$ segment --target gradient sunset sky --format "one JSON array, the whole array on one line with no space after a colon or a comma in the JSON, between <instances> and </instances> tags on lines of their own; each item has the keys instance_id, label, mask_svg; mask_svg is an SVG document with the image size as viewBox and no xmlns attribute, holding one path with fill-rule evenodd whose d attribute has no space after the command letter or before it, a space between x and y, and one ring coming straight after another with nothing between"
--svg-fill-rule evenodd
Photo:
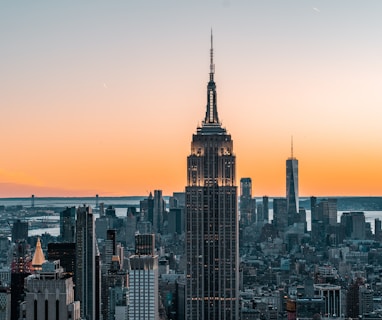
<instances>
[{"instance_id":1,"label":"gradient sunset sky","mask_svg":"<svg viewBox=\"0 0 382 320\"><path fill-rule=\"evenodd\" d=\"M258 1L205 1L152 0L70 1L1 1L0 6L0 147L0 197L21 196L90 196L146 195L150 190L161 189L168 196L174 191L183 191L186 183L186 159L189 154L192 135L204 116L209 68L210 32L213 28L219 117L233 138L237 162L237 185L242 177L252 177L254 196L285 196L285 161L290 155L290 140L293 135L295 156L299 161L300 196L382 195L382 1L327 0L323 1Z\"/></svg>"}]
</instances>

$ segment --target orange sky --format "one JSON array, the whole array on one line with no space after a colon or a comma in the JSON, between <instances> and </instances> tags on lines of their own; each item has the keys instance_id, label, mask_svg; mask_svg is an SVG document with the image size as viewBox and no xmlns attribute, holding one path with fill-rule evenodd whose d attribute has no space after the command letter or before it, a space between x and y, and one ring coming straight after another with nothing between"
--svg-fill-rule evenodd
<instances>
[{"instance_id":1,"label":"orange sky","mask_svg":"<svg viewBox=\"0 0 382 320\"><path fill-rule=\"evenodd\" d=\"M301 196L350 195L382 195L381 109L382 45L377 40L382 37L381 2L371 0L367 8L354 1L323 2L319 5L313 1L240 2L212 2L175 3L171 1L132 3L117 0L112 3L69 1L62 5L39 0L32 4L4 3L0 5L0 32L2 57L0 78L1 94L0 140L1 144L0 171L0 197L19 196L79 196L146 195L150 190L162 189L166 195L183 190L186 182L186 159L190 151L191 138L198 124L204 117L209 66L209 28L214 27L215 59L219 117L232 136L237 160L237 185L241 177L252 177L254 196L281 196L285 194L285 160L290 156L290 138L294 138L294 154L299 160L299 183Z\"/></svg>"}]
</instances>

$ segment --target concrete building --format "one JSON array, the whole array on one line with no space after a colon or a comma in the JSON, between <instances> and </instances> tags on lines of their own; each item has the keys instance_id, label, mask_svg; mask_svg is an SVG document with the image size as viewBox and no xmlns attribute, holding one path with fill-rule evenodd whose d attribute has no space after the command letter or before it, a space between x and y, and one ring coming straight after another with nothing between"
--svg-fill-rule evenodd
<instances>
[{"instance_id":1,"label":"concrete building","mask_svg":"<svg viewBox=\"0 0 382 320\"><path fill-rule=\"evenodd\" d=\"M134 255L130 256L129 281L129 320L139 320L143 319L148 320L159 320L158 275L158 257L155 253L155 234L145 235L138 234L136 237L136 249Z\"/></svg>"},{"instance_id":2,"label":"concrete building","mask_svg":"<svg viewBox=\"0 0 382 320\"><path fill-rule=\"evenodd\" d=\"M343 313L342 309L341 292L341 286L329 284L314 284L314 288L316 296L324 297L325 301L325 316L330 317L340 317Z\"/></svg>"},{"instance_id":3,"label":"concrete building","mask_svg":"<svg viewBox=\"0 0 382 320\"><path fill-rule=\"evenodd\" d=\"M44 262L39 270L25 279L25 284L26 290L25 301L21 305L21 320L36 320L40 319L51 320L80 320L80 302L74 300L74 294L72 278L66 278L63 274L63 269L60 267L59 260L51 262Z\"/></svg>"}]
</instances>

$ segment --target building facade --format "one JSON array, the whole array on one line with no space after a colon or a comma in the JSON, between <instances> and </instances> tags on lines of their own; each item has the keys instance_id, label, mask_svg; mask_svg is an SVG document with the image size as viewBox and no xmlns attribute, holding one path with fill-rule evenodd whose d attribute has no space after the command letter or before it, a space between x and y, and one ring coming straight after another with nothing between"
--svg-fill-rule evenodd
<instances>
[{"instance_id":1,"label":"building facade","mask_svg":"<svg viewBox=\"0 0 382 320\"><path fill-rule=\"evenodd\" d=\"M83 206L77 209L76 232L76 268L75 273L76 293L76 300L81 301L81 317L85 319L99 320L100 314L97 310L100 304L100 287L99 270L97 270L97 261L96 256L100 257L98 250L95 237L95 229L94 218L91 207Z\"/></svg>"},{"instance_id":2,"label":"building facade","mask_svg":"<svg viewBox=\"0 0 382 320\"><path fill-rule=\"evenodd\" d=\"M152 320L159 320L158 275L158 257L155 253L155 234L149 234L142 235L138 234L136 237L136 246L134 255L130 256L129 283L129 320L139 320L143 319Z\"/></svg>"},{"instance_id":3,"label":"building facade","mask_svg":"<svg viewBox=\"0 0 382 320\"><path fill-rule=\"evenodd\" d=\"M216 86L214 80L214 72L212 38L211 34L210 69L210 75L207 87L207 108L204 120L193 136L191 144L191 153L187 159L186 214L186 257L187 261L186 274L186 319L239 319L239 286L237 190L235 182L235 172L236 160L233 151L233 142L226 129L222 127L218 117L217 107Z\"/></svg>"},{"instance_id":4,"label":"building facade","mask_svg":"<svg viewBox=\"0 0 382 320\"><path fill-rule=\"evenodd\" d=\"M75 218L76 208L74 207L66 207L60 214L60 232L61 242L66 242L73 243L75 239Z\"/></svg>"},{"instance_id":5,"label":"building facade","mask_svg":"<svg viewBox=\"0 0 382 320\"><path fill-rule=\"evenodd\" d=\"M292 141L291 157L286 160L286 194L287 204L288 222L288 226L294 223L295 217L299 212L299 195L298 172L298 161L293 155L293 143Z\"/></svg>"},{"instance_id":6,"label":"building facade","mask_svg":"<svg viewBox=\"0 0 382 320\"><path fill-rule=\"evenodd\" d=\"M52 262L44 262L41 267L36 273L29 276L25 279L26 294L25 298L25 302L21 304L21 315L20 319L31 320L45 319L48 320L80 320L80 302L74 300L74 294L72 278L64 277L63 270L60 266L59 261Z\"/></svg>"},{"instance_id":7,"label":"building facade","mask_svg":"<svg viewBox=\"0 0 382 320\"><path fill-rule=\"evenodd\" d=\"M252 196L252 183L251 178L241 178L240 181L240 205L239 203L240 209L240 222L243 222L244 224L248 224L253 221L252 212L252 202L251 204Z\"/></svg>"}]
</instances>

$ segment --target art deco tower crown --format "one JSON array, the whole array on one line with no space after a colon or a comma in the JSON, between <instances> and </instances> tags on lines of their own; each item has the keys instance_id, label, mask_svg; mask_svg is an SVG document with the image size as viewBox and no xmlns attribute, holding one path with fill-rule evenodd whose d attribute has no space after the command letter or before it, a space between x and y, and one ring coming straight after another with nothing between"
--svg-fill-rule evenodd
<instances>
[{"instance_id":1,"label":"art deco tower crown","mask_svg":"<svg viewBox=\"0 0 382 320\"><path fill-rule=\"evenodd\" d=\"M207 85L207 101L206 112L205 117L202 123L202 127L198 129L198 133L205 134L214 134L218 133L222 134L226 132L226 130L222 128L219 120L217 108L217 100L216 85L214 79L215 70L215 66L213 60L213 36L211 31L211 37L210 60L210 66L209 81Z\"/></svg>"}]
</instances>

